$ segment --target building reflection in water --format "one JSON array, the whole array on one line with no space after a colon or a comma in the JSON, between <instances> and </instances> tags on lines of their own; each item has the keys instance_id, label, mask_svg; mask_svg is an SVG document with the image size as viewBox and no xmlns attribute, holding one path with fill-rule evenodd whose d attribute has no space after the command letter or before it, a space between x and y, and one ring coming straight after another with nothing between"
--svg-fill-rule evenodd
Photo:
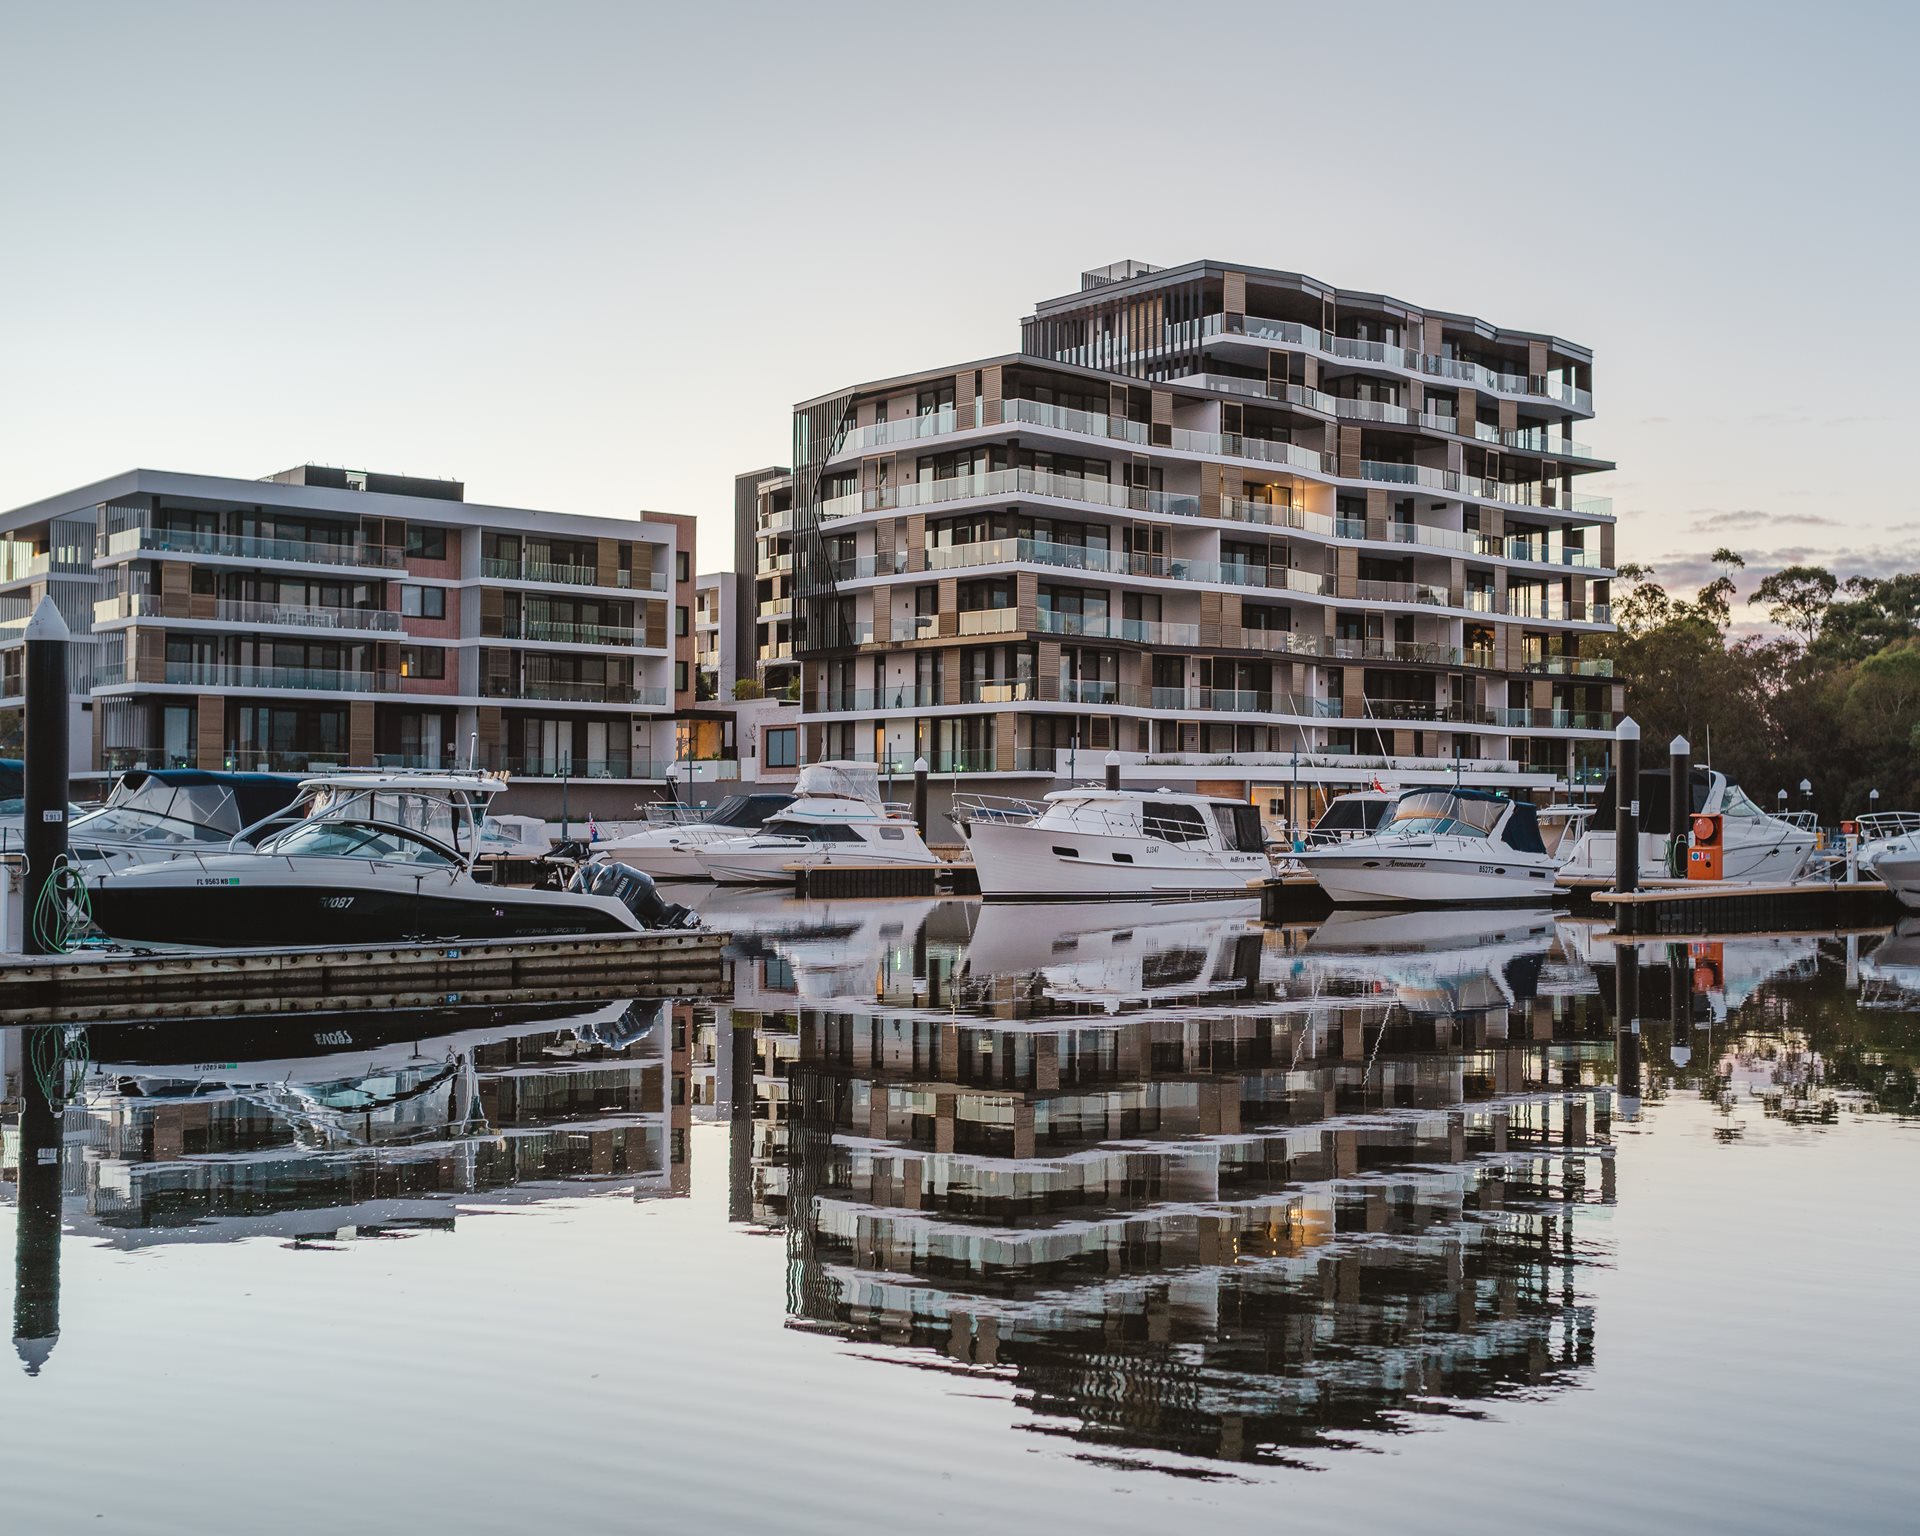
<instances>
[{"instance_id":1,"label":"building reflection in water","mask_svg":"<svg viewBox=\"0 0 1920 1536\"><path fill-rule=\"evenodd\" d=\"M1565 948L1551 919L1493 914L1334 921L1311 933L1263 932L1239 910L1126 907L1070 911L986 907L950 956L923 935L869 950L858 982L842 974L829 998L792 959L845 936L763 933L756 1013L759 1146L753 1216L787 1228L794 1325L897 1346L931 1366L990 1369L1013 1382L1036 1427L1109 1450L1272 1460L1500 1393L1554 1389L1592 1365L1595 1326L1580 1272L1605 1249L1579 1212L1614 1197L1610 1142L1611 1027L1590 967Z\"/></svg>"}]
</instances>

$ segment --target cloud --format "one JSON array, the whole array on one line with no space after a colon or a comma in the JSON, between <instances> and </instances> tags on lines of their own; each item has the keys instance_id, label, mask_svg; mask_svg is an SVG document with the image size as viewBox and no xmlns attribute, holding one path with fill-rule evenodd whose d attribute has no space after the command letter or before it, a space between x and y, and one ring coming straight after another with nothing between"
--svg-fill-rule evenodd
<instances>
[{"instance_id":1,"label":"cloud","mask_svg":"<svg viewBox=\"0 0 1920 1536\"><path fill-rule=\"evenodd\" d=\"M1746 553L1746 566L1733 572L1737 589L1745 598L1769 576L1793 565L1814 565L1830 570L1843 581L1856 575L1875 580L1920 570L1920 543L1908 542L1856 550L1838 550L1802 545ZM1721 575L1721 567L1704 553L1676 553L1652 561L1656 581L1676 596L1687 594Z\"/></svg>"},{"instance_id":2,"label":"cloud","mask_svg":"<svg viewBox=\"0 0 1920 1536\"><path fill-rule=\"evenodd\" d=\"M1842 526L1836 519L1809 513L1777 513L1754 509L1740 509L1720 511L1702 509L1704 515L1696 515L1693 527L1700 531L1745 530L1787 524L1832 527Z\"/></svg>"}]
</instances>

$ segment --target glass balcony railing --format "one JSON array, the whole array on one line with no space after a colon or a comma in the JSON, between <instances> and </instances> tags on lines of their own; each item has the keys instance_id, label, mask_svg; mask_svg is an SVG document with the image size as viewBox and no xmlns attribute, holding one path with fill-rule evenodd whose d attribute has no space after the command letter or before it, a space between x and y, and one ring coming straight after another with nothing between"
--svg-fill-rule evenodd
<instances>
[{"instance_id":1,"label":"glass balcony railing","mask_svg":"<svg viewBox=\"0 0 1920 1536\"><path fill-rule=\"evenodd\" d=\"M122 530L107 537L102 554L107 558L144 554L185 554L249 560L360 567L384 570L404 569L404 554L398 549L353 541L317 542L161 528L136 527Z\"/></svg>"},{"instance_id":2,"label":"glass balcony railing","mask_svg":"<svg viewBox=\"0 0 1920 1536\"><path fill-rule=\"evenodd\" d=\"M625 704L664 708L669 702L669 691L663 688L636 686L624 680L529 678L516 683L509 679L489 679L485 690L488 697L563 702Z\"/></svg>"},{"instance_id":3,"label":"glass balcony railing","mask_svg":"<svg viewBox=\"0 0 1920 1536\"><path fill-rule=\"evenodd\" d=\"M627 648L642 648L649 645L644 632L630 627L568 621L521 618L500 621L497 638L582 646L607 646Z\"/></svg>"},{"instance_id":4,"label":"glass balcony railing","mask_svg":"<svg viewBox=\"0 0 1920 1536\"><path fill-rule=\"evenodd\" d=\"M611 582L603 582L597 566L520 559L516 560L490 557L482 560L482 573L487 579L520 581L551 585L599 586L622 590L665 592L668 586L665 572L656 572L637 574L624 569L613 571Z\"/></svg>"},{"instance_id":5,"label":"glass balcony railing","mask_svg":"<svg viewBox=\"0 0 1920 1536\"><path fill-rule=\"evenodd\" d=\"M1524 665L1525 671L1550 675L1608 678L1613 677L1614 665L1610 658L1585 658L1569 656L1542 656L1528 659Z\"/></svg>"},{"instance_id":6,"label":"glass balcony railing","mask_svg":"<svg viewBox=\"0 0 1920 1536\"><path fill-rule=\"evenodd\" d=\"M1118 640L1150 645L1195 646L1199 644L1199 625L1190 623L1170 623L1113 617L1106 615L1085 615L1059 612L1043 608L1037 614L1036 631L1040 633Z\"/></svg>"},{"instance_id":7,"label":"glass balcony railing","mask_svg":"<svg viewBox=\"0 0 1920 1536\"><path fill-rule=\"evenodd\" d=\"M340 669L245 665L216 662L168 661L162 665L159 681L168 685L213 688L289 690L335 693L398 692L400 683L397 673ZM128 681L124 664L116 668L103 667L96 670L95 687L113 686Z\"/></svg>"},{"instance_id":8,"label":"glass balcony railing","mask_svg":"<svg viewBox=\"0 0 1920 1536\"><path fill-rule=\"evenodd\" d=\"M834 450L834 455L869 452L878 448L950 434L958 428L955 407L949 406L932 412L851 429L842 436Z\"/></svg>"}]
</instances>

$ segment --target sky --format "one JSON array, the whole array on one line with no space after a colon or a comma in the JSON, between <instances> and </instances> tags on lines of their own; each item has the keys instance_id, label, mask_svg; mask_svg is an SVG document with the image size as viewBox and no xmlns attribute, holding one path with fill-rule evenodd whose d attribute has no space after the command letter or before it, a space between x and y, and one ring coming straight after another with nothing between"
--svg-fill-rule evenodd
<instances>
[{"instance_id":1,"label":"sky","mask_svg":"<svg viewBox=\"0 0 1920 1536\"><path fill-rule=\"evenodd\" d=\"M0 507L11 507L136 465L253 477L307 461L464 479L470 500L600 515L698 514L703 570L727 565L733 475L788 458L792 403L869 378L1018 350L1020 317L1097 265L1207 258L1285 269L1593 347L1597 419L1577 432L1621 466L1581 489L1615 496L1621 552L1678 589L1699 583L1721 544L1749 559L1748 578L1805 559L1851 574L1920 568L1920 497L1902 466L1920 403L1911 337L1918 139L1909 81L1920 7L1870 4L1299 4L971 3L967 6L522 3L52 5L0 0Z\"/></svg>"}]
</instances>

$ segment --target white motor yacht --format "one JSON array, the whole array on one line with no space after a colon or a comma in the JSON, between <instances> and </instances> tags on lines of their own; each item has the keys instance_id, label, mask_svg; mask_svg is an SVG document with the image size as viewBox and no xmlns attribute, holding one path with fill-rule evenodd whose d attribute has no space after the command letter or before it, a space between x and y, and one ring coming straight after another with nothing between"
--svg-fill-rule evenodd
<instances>
[{"instance_id":1,"label":"white motor yacht","mask_svg":"<svg viewBox=\"0 0 1920 1536\"><path fill-rule=\"evenodd\" d=\"M972 853L983 897L997 900L1116 899L1232 894L1251 898L1250 883L1273 873L1257 808L1249 803L1169 790L1147 791L1086 787L1052 792L1039 803L978 797L957 802L953 818Z\"/></svg>"},{"instance_id":2,"label":"white motor yacht","mask_svg":"<svg viewBox=\"0 0 1920 1536\"><path fill-rule=\"evenodd\" d=\"M1718 770L1696 765L1692 771L1689 802L1692 814L1719 814L1722 818L1722 880L1757 883L1793 881L1803 873L1816 847L1817 831L1800 821L1769 815ZM1641 823L1639 864L1642 877L1684 877L1684 872L1670 869L1670 774L1665 768L1640 772ZM1611 879L1614 874L1616 784L1609 776L1588 828L1580 837L1560 873L1565 880Z\"/></svg>"},{"instance_id":3,"label":"white motor yacht","mask_svg":"<svg viewBox=\"0 0 1920 1536\"><path fill-rule=\"evenodd\" d=\"M1902 905L1910 909L1920 909L1920 834L1911 832L1901 837L1883 842L1876 851L1872 872L1894 893Z\"/></svg>"},{"instance_id":4,"label":"white motor yacht","mask_svg":"<svg viewBox=\"0 0 1920 1536\"><path fill-rule=\"evenodd\" d=\"M715 839L700 846L696 855L706 876L722 884L792 884L796 869L834 863L861 866L919 866L937 863L906 807L885 804L879 798L877 772L873 764L840 761L809 764L800 770L792 803L764 823L757 832Z\"/></svg>"},{"instance_id":5,"label":"white motor yacht","mask_svg":"<svg viewBox=\"0 0 1920 1536\"><path fill-rule=\"evenodd\" d=\"M1552 899L1558 862L1543 846L1534 805L1477 789L1441 787L1404 790L1375 834L1294 855L1335 903L1356 905L1546 903Z\"/></svg>"},{"instance_id":6,"label":"white motor yacht","mask_svg":"<svg viewBox=\"0 0 1920 1536\"><path fill-rule=\"evenodd\" d=\"M94 920L112 938L149 944L225 947L319 945L621 933L698 923L690 912L662 900L646 875L616 866L597 866L565 891L489 886L474 879L479 822L506 780L478 773L343 773L301 782L301 799L283 819L291 821L247 846L252 828L237 835L224 853L185 853L163 862L90 869L86 878Z\"/></svg>"},{"instance_id":7,"label":"white motor yacht","mask_svg":"<svg viewBox=\"0 0 1920 1536\"><path fill-rule=\"evenodd\" d=\"M791 806L794 796L781 793L747 793L729 797L712 808L674 808L682 813L671 819L592 843L592 858L623 863L662 880L700 880L708 877L699 859L699 850L711 843L742 836L763 827L769 818Z\"/></svg>"},{"instance_id":8,"label":"white motor yacht","mask_svg":"<svg viewBox=\"0 0 1920 1536\"><path fill-rule=\"evenodd\" d=\"M1883 853L1893 852L1896 856L1911 845L1913 835L1920 832L1920 813L1906 812L1871 812L1858 817L1859 844L1857 854L1857 866L1863 876L1878 876L1878 860Z\"/></svg>"},{"instance_id":9,"label":"white motor yacht","mask_svg":"<svg viewBox=\"0 0 1920 1536\"><path fill-rule=\"evenodd\" d=\"M288 809L297 797L302 781L294 776L178 768L153 770L131 769L122 774L104 804L71 820L69 831L69 856L86 865L126 865L172 858L183 852L222 852L244 828L271 826L273 816Z\"/></svg>"}]
</instances>

